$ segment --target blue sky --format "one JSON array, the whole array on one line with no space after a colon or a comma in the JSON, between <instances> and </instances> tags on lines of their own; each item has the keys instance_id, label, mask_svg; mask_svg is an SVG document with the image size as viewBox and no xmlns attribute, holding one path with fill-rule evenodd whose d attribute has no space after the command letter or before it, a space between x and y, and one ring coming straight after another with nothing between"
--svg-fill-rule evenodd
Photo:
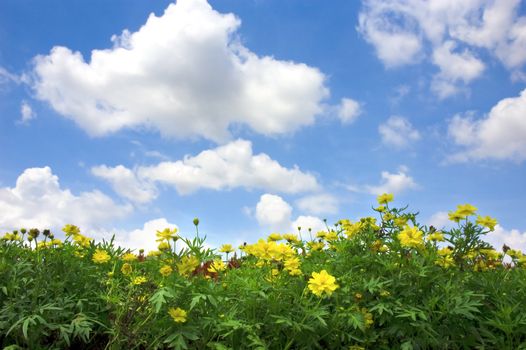
<instances>
[{"instance_id":1,"label":"blue sky","mask_svg":"<svg viewBox=\"0 0 526 350\"><path fill-rule=\"evenodd\" d=\"M447 225L447 212L463 202L476 205L480 214L497 217L500 226L488 239L498 247L504 242L526 250L526 219L523 201L526 195L526 2L517 0L477 0L457 2L409 0L315 1L226 0L134 1L47 1L1 1L0 7L0 231L26 226L51 227L57 232L64 223L76 223L90 236L101 238L115 234L120 243L133 247L152 247L154 230L177 224L183 234L193 234L192 219L197 216L212 245L250 241L273 231L286 232L297 226L319 228L324 217L331 223L341 218L356 219L370 214L377 193L394 192L397 206L410 205L424 224Z\"/></svg>"}]
</instances>

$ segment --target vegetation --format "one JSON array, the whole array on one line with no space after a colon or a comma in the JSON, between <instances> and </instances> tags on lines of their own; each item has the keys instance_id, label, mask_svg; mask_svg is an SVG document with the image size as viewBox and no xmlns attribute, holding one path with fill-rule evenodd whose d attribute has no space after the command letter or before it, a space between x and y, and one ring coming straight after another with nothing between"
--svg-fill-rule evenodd
<instances>
[{"instance_id":1,"label":"vegetation","mask_svg":"<svg viewBox=\"0 0 526 350\"><path fill-rule=\"evenodd\" d=\"M175 230L157 231L159 250L151 252L132 252L114 245L112 241L95 242L82 234L77 226L65 225L65 241L58 240L49 230L23 229L5 234L0 243L0 346L9 349L304 349L526 349L526 256L505 246L502 254L481 239L496 226L496 221L489 217L475 216L476 208L466 203L450 213L450 219L458 223L454 229L441 231L417 224L416 213L408 212L407 208L391 208L392 195L378 196L379 206L374 209L378 218L367 217L355 222L341 220L325 230L316 233L300 228L296 234L270 234L268 238L236 249L227 243L217 251L204 248L205 237L185 238Z\"/></svg>"}]
</instances>

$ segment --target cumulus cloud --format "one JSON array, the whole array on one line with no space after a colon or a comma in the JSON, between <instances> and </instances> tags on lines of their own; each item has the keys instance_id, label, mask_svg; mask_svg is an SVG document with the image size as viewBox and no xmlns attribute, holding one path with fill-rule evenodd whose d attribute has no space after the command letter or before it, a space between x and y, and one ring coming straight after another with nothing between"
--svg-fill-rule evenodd
<instances>
[{"instance_id":1,"label":"cumulus cloud","mask_svg":"<svg viewBox=\"0 0 526 350\"><path fill-rule=\"evenodd\" d=\"M232 14L222 14L216 11L204 0L178 0L176 4L170 4L161 16L150 15L145 24L136 32L123 31L121 35L112 37L114 45L111 49L93 50L89 61L85 61L81 54L60 46L53 47L49 55L35 57L33 87L38 98L47 102L60 114L71 119L91 135L102 136L126 128L155 129L165 136L184 138L201 137L222 143L230 137L229 126L244 125L256 132L267 136L293 132L300 127L312 124L316 115L322 112L322 100L328 96L324 75L317 69L301 63L279 60L268 56L260 57L241 44L236 35L241 22Z\"/></svg>"},{"instance_id":2,"label":"cumulus cloud","mask_svg":"<svg viewBox=\"0 0 526 350\"><path fill-rule=\"evenodd\" d=\"M382 179L379 185L373 185L375 186L368 185L364 188L370 193L375 195L379 195L385 193L398 194L408 190L415 189L419 187L412 177L407 174L408 170L406 167L401 167L397 173L389 173L388 171L384 171L380 174Z\"/></svg>"},{"instance_id":3,"label":"cumulus cloud","mask_svg":"<svg viewBox=\"0 0 526 350\"><path fill-rule=\"evenodd\" d=\"M337 107L337 114L342 123L347 124L354 122L361 113L361 107L360 103L352 99L348 98L343 98L340 103Z\"/></svg>"},{"instance_id":4,"label":"cumulus cloud","mask_svg":"<svg viewBox=\"0 0 526 350\"><path fill-rule=\"evenodd\" d=\"M97 190L82 193L75 195L70 190L61 188L58 177L54 175L49 167L41 168L28 168L18 177L15 187L6 187L0 188L0 230L7 230L17 229L23 227L31 227L59 229L69 222L86 229L99 227L116 219L122 218L131 213L133 209L130 205L120 205L116 203L109 197Z\"/></svg>"},{"instance_id":5,"label":"cumulus cloud","mask_svg":"<svg viewBox=\"0 0 526 350\"><path fill-rule=\"evenodd\" d=\"M157 190L154 184L139 179L133 171L121 165L114 167L109 167L102 165L91 168L92 174L109 182L116 193L129 200L138 203L146 203L151 201L157 197Z\"/></svg>"},{"instance_id":6,"label":"cumulus cloud","mask_svg":"<svg viewBox=\"0 0 526 350\"><path fill-rule=\"evenodd\" d=\"M502 250L503 245L505 244L513 249L518 249L522 251L526 251L526 231L522 232L516 229L508 230L497 224L494 231L487 234L484 238L484 240L490 243L495 249Z\"/></svg>"},{"instance_id":7,"label":"cumulus cloud","mask_svg":"<svg viewBox=\"0 0 526 350\"><path fill-rule=\"evenodd\" d=\"M526 89L517 97L505 98L497 103L484 118L478 119L474 118L473 113L469 113L463 116L457 115L450 120L448 127L448 133L454 142L462 148L462 150L452 155L448 160L455 161L463 161L483 159L499 159L503 160L507 159L519 162L526 160L526 117Z\"/></svg>"},{"instance_id":8,"label":"cumulus cloud","mask_svg":"<svg viewBox=\"0 0 526 350\"><path fill-rule=\"evenodd\" d=\"M417 141L421 138L420 134L412 125L406 118L399 116L392 116L384 123L380 124L378 129L384 144L398 148L406 148L412 143Z\"/></svg>"},{"instance_id":9,"label":"cumulus cloud","mask_svg":"<svg viewBox=\"0 0 526 350\"><path fill-rule=\"evenodd\" d=\"M279 196L270 194L263 194L256 206L255 216L259 224L273 231L283 232L290 228L290 220L292 212L292 207Z\"/></svg>"},{"instance_id":10,"label":"cumulus cloud","mask_svg":"<svg viewBox=\"0 0 526 350\"><path fill-rule=\"evenodd\" d=\"M120 229L107 230L101 229L93 231L90 231L89 236L98 241L103 239L108 240L113 236L115 236L115 244L118 246L133 250L137 253L139 249L143 249L147 252L154 250L156 250L159 242L156 242L157 237L155 232L161 231L167 228L173 229L179 227L172 223L168 222L166 218L159 218L145 222L142 228L141 228L128 231ZM179 243L179 248L181 248L181 243Z\"/></svg>"},{"instance_id":11,"label":"cumulus cloud","mask_svg":"<svg viewBox=\"0 0 526 350\"><path fill-rule=\"evenodd\" d=\"M317 215L330 214L336 214L338 211L338 202L337 198L330 194L326 193L315 194L306 196L299 199L296 202L297 207L304 212L313 214Z\"/></svg>"},{"instance_id":12,"label":"cumulus cloud","mask_svg":"<svg viewBox=\"0 0 526 350\"><path fill-rule=\"evenodd\" d=\"M156 165L148 166L139 166L132 171L122 166L113 168L105 166L94 167L95 172L100 176L113 183L116 191L127 198L132 198L137 195L144 202L155 198L155 193L152 183L160 183L172 186L182 195L187 195L201 189L223 190L241 187L248 189L259 189L287 193L296 193L314 191L320 187L314 175L303 172L296 166L289 168L284 167L264 153L253 154L251 141L237 140L216 148L203 151L195 156L187 156L182 160L162 162Z\"/></svg>"},{"instance_id":13,"label":"cumulus cloud","mask_svg":"<svg viewBox=\"0 0 526 350\"><path fill-rule=\"evenodd\" d=\"M20 109L20 113L21 115L19 121L20 123L25 124L29 123L30 121L36 117L36 114L31 107L27 102L28 101L22 101Z\"/></svg>"},{"instance_id":14,"label":"cumulus cloud","mask_svg":"<svg viewBox=\"0 0 526 350\"><path fill-rule=\"evenodd\" d=\"M363 8L359 15L358 30L367 42L374 46L379 59L389 68L427 60L436 65L439 71L433 78L431 89L441 98L453 95L464 86L480 76L484 70L484 63L476 56L483 51L488 52L502 62L514 74L521 69L526 61L526 16L519 17L520 0L470 0L466 1L422 0L363 0Z\"/></svg>"},{"instance_id":15,"label":"cumulus cloud","mask_svg":"<svg viewBox=\"0 0 526 350\"><path fill-rule=\"evenodd\" d=\"M277 195L267 194L263 194L256 206L255 217L259 225L271 231L284 233L289 232L297 232L298 227L302 227L302 232L306 232L310 227L314 233L326 229L324 222L319 218L315 216L310 216L300 215L294 221L292 218L292 207L284 199Z\"/></svg>"},{"instance_id":16,"label":"cumulus cloud","mask_svg":"<svg viewBox=\"0 0 526 350\"><path fill-rule=\"evenodd\" d=\"M300 216L290 224L290 228L291 232L296 232L299 226L301 227L301 231L305 235L311 228L313 235L320 231L326 231L327 229L325 224L320 218L313 216ZM310 237L303 236L302 238L305 239L310 238Z\"/></svg>"}]
</instances>

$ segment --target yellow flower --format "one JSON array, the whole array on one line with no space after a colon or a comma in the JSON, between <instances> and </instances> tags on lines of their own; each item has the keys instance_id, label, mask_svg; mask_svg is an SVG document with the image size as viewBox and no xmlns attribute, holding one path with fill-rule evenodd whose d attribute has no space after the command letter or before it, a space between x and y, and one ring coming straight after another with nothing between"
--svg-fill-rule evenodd
<instances>
[{"instance_id":1,"label":"yellow flower","mask_svg":"<svg viewBox=\"0 0 526 350\"><path fill-rule=\"evenodd\" d=\"M170 308L168 311L169 314L174 321L178 323L182 323L186 322L187 318L187 312L184 310L178 307L179 308Z\"/></svg>"},{"instance_id":2,"label":"yellow flower","mask_svg":"<svg viewBox=\"0 0 526 350\"><path fill-rule=\"evenodd\" d=\"M451 249L447 247L437 250L437 253L441 256L448 256L452 254L453 253L452 249Z\"/></svg>"},{"instance_id":3,"label":"yellow flower","mask_svg":"<svg viewBox=\"0 0 526 350\"><path fill-rule=\"evenodd\" d=\"M129 275L133 270L132 266L128 263L127 263L123 264L123 265L121 269L121 272L125 275Z\"/></svg>"},{"instance_id":4,"label":"yellow flower","mask_svg":"<svg viewBox=\"0 0 526 350\"><path fill-rule=\"evenodd\" d=\"M362 310L361 311L364 317L364 321L366 328L368 328L374 323L373 316L366 308L362 308Z\"/></svg>"},{"instance_id":5,"label":"yellow flower","mask_svg":"<svg viewBox=\"0 0 526 350\"><path fill-rule=\"evenodd\" d=\"M297 242L299 241L298 237L294 234L283 234L283 238L289 242L290 243Z\"/></svg>"},{"instance_id":6,"label":"yellow flower","mask_svg":"<svg viewBox=\"0 0 526 350\"><path fill-rule=\"evenodd\" d=\"M177 236L178 229L176 228L172 229L168 228L163 229L165 230L160 231L156 231L157 241L156 239L157 242L165 240L168 241L174 239L178 239L178 234Z\"/></svg>"},{"instance_id":7,"label":"yellow flower","mask_svg":"<svg viewBox=\"0 0 526 350\"><path fill-rule=\"evenodd\" d=\"M394 219L394 224L399 227L403 227L407 224L408 218L404 216L401 216Z\"/></svg>"},{"instance_id":8,"label":"yellow flower","mask_svg":"<svg viewBox=\"0 0 526 350\"><path fill-rule=\"evenodd\" d=\"M312 242L308 242L309 248L310 246L311 251L320 251L324 248L325 244L322 242L314 242L310 241Z\"/></svg>"},{"instance_id":9,"label":"yellow flower","mask_svg":"<svg viewBox=\"0 0 526 350\"><path fill-rule=\"evenodd\" d=\"M298 257L291 257L293 258L289 258L284 261L284 269L288 271L290 275L297 275L298 271L301 275L301 271L299 270L300 266L300 261Z\"/></svg>"},{"instance_id":10,"label":"yellow flower","mask_svg":"<svg viewBox=\"0 0 526 350\"><path fill-rule=\"evenodd\" d=\"M159 271L161 274L162 275L165 277L169 276L173 271L172 267L168 265L165 265L161 267Z\"/></svg>"},{"instance_id":11,"label":"yellow flower","mask_svg":"<svg viewBox=\"0 0 526 350\"><path fill-rule=\"evenodd\" d=\"M427 236L428 240L433 241L439 241L441 242L445 240L444 237L444 235L440 232L433 232Z\"/></svg>"},{"instance_id":12,"label":"yellow flower","mask_svg":"<svg viewBox=\"0 0 526 350\"><path fill-rule=\"evenodd\" d=\"M452 212L451 210L448 214L449 221L450 220L454 222L458 222L457 223L466 218L466 216L461 214L457 211Z\"/></svg>"},{"instance_id":13,"label":"yellow flower","mask_svg":"<svg viewBox=\"0 0 526 350\"><path fill-rule=\"evenodd\" d=\"M214 273L220 273L218 272L223 271L226 269L226 265L222 262L224 261L218 259L213 262L208 269L209 272Z\"/></svg>"},{"instance_id":14,"label":"yellow flower","mask_svg":"<svg viewBox=\"0 0 526 350\"><path fill-rule=\"evenodd\" d=\"M158 246L158 249L159 251L170 250L171 248L170 244L166 241L162 241Z\"/></svg>"},{"instance_id":15,"label":"yellow flower","mask_svg":"<svg viewBox=\"0 0 526 350\"><path fill-rule=\"evenodd\" d=\"M402 246L410 248L417 248L423 246L423 232L416 227L412 227L406 226L397 236Z\"/></svg>"},{"instance_id":16,"label":"yellow flower","mask_svg":"<svg viewBox=\"0 0 526 350\"><path fill-rule=\"evenodd\" d=\"M66 224L62 229L62 231L66 233L66 236L74 236L78 234L80 234L80 230L77 226L69 224Z\"/></svg>"},{"instance_id":17,"label":"yellow flower","mask_svg":"<svg viewBox=\"0 0 526 350\"><path fill-rule=\"evenodd\" d=\"M92 257L92 261L98 264L100 264L108 262L111 258L109 254L105 251L100 249L97 249L93 255Z\"/></svg>"},{"instance_id":18,"label":"yellow flower","mask_svg":"<svg viewBox=\"0 0 526 350\"><path fill-rule=\"evenodd\" d=\"M317 231L316 237L322 239L326 237L327 233L326 231L319 231L318 233Z\"/></svg>"},{"instance_id":19,"label":"yellow flower","mask_svg":"<svg viewBox=\"0 0 526 350\"><path fill-rule=\"evenodd\" d=\"M380 205L385 204L386 204L393 201L394 200L394 196L393 194L389 194L385 193L383 194L378 196L377 199L377 200Z\"/></svg>"},{"instance_id":20,"label":"yellow flower","mask_svg":"<svg viewBox=\"0 0 526 350\"><path fill-rule=\"evenodd\" d=\"M384 212L386 210L385 206L381 205L379 206L373 210L380 212Z\"/></svg>"},{"instance_id":21,"label":"yellow flower","mask_svg":"<svg viewBox=\"0 0 526 350\"><path fill-rule=\"evenodd\" d=\"M466 217L474 214L477 210L477 208L470 204L464 204L462 205L458 205L457 208L457 213Z\"/></svg>"},{"instance_id":22,"label":"yellow flower","mask_svg":"<svg viewBox=\"0 0 526 350\"><path fill-rule=\"evenodd\" d=\"M497 224L497 220L488 216L483 216L485 217L479 216L478 216L476 220L476 224L486 227L491 231L494 231L494 229Z\"/></svg>"},{"instance_id":23,"label":"yellow flower","mask_svg":"<svg viewBox=\"0 0 526 350\"><path fill-rule=\"evenodd\" d=\"M278 241L283 239L283 238L280 234L276 233L271 233L268 237L268 241Z\"/></svg>"},{"instance_id":24,"label":"yellow flower","mask_svg":"<svg viewBox=\"0 0 526 350\"><path fill-rule=\"evenodd\" d=\"M220 247L219 252L228 253L226 254L234 252L234 250L231 244L224 244Z\"/></svg>"},{"instance_id":25,"label":"yellow flower","mask_svg":"<svg viewBox=\"0 0 526 350\"><path fill-rule=\"evenodd\" d=\"M132 253L127 253L122 256L122 260L128 262L136 261L138 259L136 255Z\"/></svg>"},{"instance_id":26,"label":"yellow flower","mask_svg":"<svg viewBox=\"0 0 526 350\"><path fill-rule=\"evenodd\" d=\"M135 285L140 285L147 282L147 278L143 276L137 276L139 277L135 277L132 282Z\"/></svg>"},{"instance_id":27,"label":"yellow flower","mask_svg":"<svg viewBox=\"0 0 526 350\"><path fill-rule=\"evenodd\" d=\"M184 276L187 276L194 271L196 267L198 267L200 263L197 257L193 256L185 256L180 260L182 261L177 264L178 273Z\"/></svg>"},{"instance_id":28,"label":"yellow flower","mask_svg":"<svg viewBox=\"0 0 526 350\"><path fill-rule=\"evenodd\" d=\"M338 239L338 236L336 232L331 230L325 236L325 240L328 241L333 241Z\"/></svg>"},{"instance_id":29,"label":"yellow flower","mask_svg":"<svg viewBox=\"0 0 526 350\"><path fill-rule=\"evenodd\" d=\"M320 297L325 294L329 296L339 287L334 276L330 275L326 270L323 270L319 272L313 272L311 277L308 282L308 287L312 293Z\"/></svg>"},{"instance_id":30,"label":"yellow flower","mask_svg":"<svg viewBox=\"0 0 526 350\"><path fill-rule=\"evenodd\" d=\"M161 251L157 250L154 251L154 250L150 251L148 253L149 258L150 257L157 257L161 255Z\"/></svg>"},{"instance_id":31,"label":"yellow flower","mask_svg":"<svg viewBox=\"0 0 526 350\"><path fill-rule=\"evenodd\" d=\"M445 268L447 268L455 265L453 258L449 255L446 255L439 258L439 259L435 261L435 264Z\"/></svg>"}]
</instances>

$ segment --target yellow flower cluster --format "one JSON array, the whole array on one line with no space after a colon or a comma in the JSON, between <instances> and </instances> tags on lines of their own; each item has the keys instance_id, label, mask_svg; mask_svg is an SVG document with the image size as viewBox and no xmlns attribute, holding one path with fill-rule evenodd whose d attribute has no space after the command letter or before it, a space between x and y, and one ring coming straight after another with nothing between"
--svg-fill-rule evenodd
<instances>
[{"instance_id":1,"label":"yellow flower cluster","mask_svg":"<svg viewBox=\"0 0 526 350\"><path fill-rule=\"evenodd\" d=\"M82 247L89 247L90 243L92 239L89 238L85 236L80 233L80 229L76 226L74 225L68 224L63 227L62 231L65 232L66 236L68 237L72 237L73 241L78 245Z\"/></svg>"},{"instance_id":2,"label":"yellow flower cluster","mask_svg":"<svg viewBox=\"0 0 526 350\"><path fill-rule=\"evenodd\" d=\"M104 250L100 249L97 249L93 255L92 258L92 260L94 263L101 264L108 262L111 258L109 254Z\"/></svg>"},{"instance_id":3,"label":"yellow flower cluster","mask_svg":"<svg viewBox=\"0 0 526 350\"><path fill-rule=\"evenodd\" d=\"M208 269L208 272L214 273L218 273L225 270L226 268L226 266L222 260L218 259L216 260L214 260Z\"/></svg>"},{"instance_id":4,"label":"yellow flower cluster","mask_svg":"<svg viewBox=\"0 0 526 350\"><path fill-rule=\"evenodd\" d=\"M173 268L169 265L163 265L159 270L160 274L165 277L169 276L173 271Z\"/></svg>"},{"instance_id":5,"label":"yellow flower cluster","mask_svg":"<svg viewBox=\"0 0 526 350\"><path fill-rule=\"evenodd\" d=\"M282 261L288 258L292 257L296 255L296 253L293 248L289 245L283 243L279 243L279 244L274 241L267 242L267 241L260 239L257 243L250 245L244 246L244 251L248 254L252 255L262 260L267 261Z\"/></svg>"},{"instance_id":6,"label":"yellow flower cluster","mask_svg":"<svg viewBox=\"0 0 526 350\"><path fill-rule=\"evenodd\" d=\"M180 262L176 264L179 274L183 276L189 276L200 264L200 262L198 258L194 256L190 255L185 255L187 256L183 256Z\"/></svg>"}]
</instances>

